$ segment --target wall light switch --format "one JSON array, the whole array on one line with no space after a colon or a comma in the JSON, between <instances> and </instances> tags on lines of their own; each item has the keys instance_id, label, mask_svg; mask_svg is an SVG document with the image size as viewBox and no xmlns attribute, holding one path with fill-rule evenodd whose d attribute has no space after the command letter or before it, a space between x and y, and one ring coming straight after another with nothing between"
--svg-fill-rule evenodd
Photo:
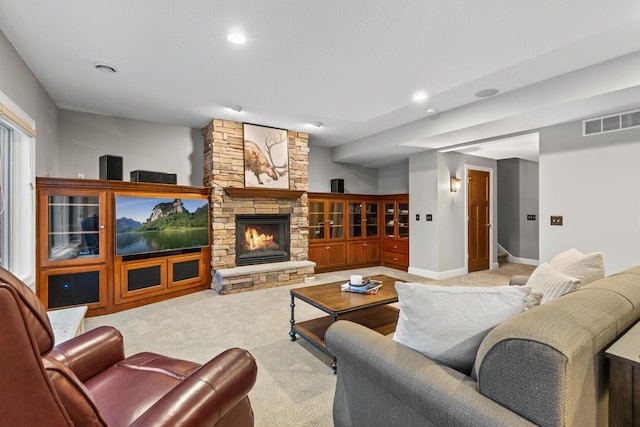
<instances>
[{"instance_id":1,"label":"wall light switch","mask_svg":"<svg viewBox=\"0 0 640 427\"><path fill-rule=\"evenodd\" d=\"M418 214L416 214L416 221L419 221L420 215Z\"/></svg>"},{"instance_id":2,"label":"wall light switch","mask_svg":"<svg viewBox=\"0 0 640 427\"><path fill-rule=\"evenodd\" d=\"M426 214L426 221L432 221L433 219L432 214Z\"/></svg>"},{"instance_id":3,"label":"wall light switch","mask_svg":"<svg viewBox=\"0 0 640 427\"><path fill-rule=\"evenodd\" d=\"M535 221L536 219L536 215L534 214L528 214L527 216L527 220Z\"/></svg>"},{"instance_id":4,"label":"wall light switch","mask_svg":"<svg viewBox=\"0 0 640 427\"><path fill-rule=\"evenodd\" d=\"M562 226L563 224L563 217L561 216L551 216L551 225L554 226Z\"/></svg>"}]
</instances>

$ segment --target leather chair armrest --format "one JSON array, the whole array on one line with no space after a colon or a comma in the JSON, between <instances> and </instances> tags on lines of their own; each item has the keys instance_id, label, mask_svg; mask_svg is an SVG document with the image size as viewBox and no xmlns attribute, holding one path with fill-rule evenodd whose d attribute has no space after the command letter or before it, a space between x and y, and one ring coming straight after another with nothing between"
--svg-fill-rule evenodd
<instances>
[{"instance_id":1,"label":"leather chair armrest","mask_svg":"<svg viewBox=\"0 0 640 427\"><path fill-rule=\"evenodd\" d=\"M525 286L530 276L522 275L514 275L510 280L509 285L514 286Z\"/></svg>"},{"instance_id":2,"label":"leather chair armrest","mask_svg":"<svg viewBox=\"0 0 640 427\"><path fill-rule=\"evenodd\" d=\"M222 353L196 371L158 401L136 420L131 426L174 426L179 425L200 426L211 426L215 424L232 408L245 398L255 383L257 375L257 366L255 360L248 351L237 348L232 348Z\"/></svg>"},{"instance_id":3,"label":"leather chair armrest","mask_svg":"<svg viewBox=\"0 0 640 427\"><path fill-rule=\"evenodd\" d=\"M101 326L77 336L54 347L48 356L63 364L73 372L81 382L85 382L96 375L124 359L124 351L123 338L119 331L113 327Z\"/></svg>"}]
</instances>

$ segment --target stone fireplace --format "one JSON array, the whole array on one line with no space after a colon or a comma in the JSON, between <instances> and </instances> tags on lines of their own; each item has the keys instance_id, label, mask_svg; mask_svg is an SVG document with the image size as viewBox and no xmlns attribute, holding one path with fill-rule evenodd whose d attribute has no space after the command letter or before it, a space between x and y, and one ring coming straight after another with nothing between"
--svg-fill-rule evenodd
<instances>
[{"instance_id":1,"label":"stone fireplace","mask_svg":"<svg viewBox=\"0 0 640 427\"><path fill-rule=\"evenodd\" d=\"M308 260L308 231L307 204L308 177L307 173L308 159L308 134L288 131L289 176L289 190L281 190L244 187L243 123L215 119L202 130L205 143L205 185L212 188L211 200L212 218L212 255L213 281L212 286L218 293L225 294L302 283L309 277L313 276L315 263ZM268 262L256 264L251 262L254 255L260 255L259 251L239 254L244 248L238 241L247 230L243 222L249 215L262 220L287 217L289 221L288 232L288 248L271 246ZM263 229L256 231L259 239L259 234L268 234ZM277 232L284 234L285 230Z\"/></svg>"}]
</instances>

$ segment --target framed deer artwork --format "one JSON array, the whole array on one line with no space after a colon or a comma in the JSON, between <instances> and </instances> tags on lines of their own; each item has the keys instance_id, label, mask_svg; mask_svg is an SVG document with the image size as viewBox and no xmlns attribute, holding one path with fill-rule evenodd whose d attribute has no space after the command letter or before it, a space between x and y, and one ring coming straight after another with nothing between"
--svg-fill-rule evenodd
<instances>
[{"instance_id":1,"label":"framed deer artwork","mask_svg":"<svg viewBox=\"0 0 640 427\"><path fill-rule=\"evenodd\" d=\"M288 134L287 130L249 124L244 123L243 127L244 141L244 162L245 188L251 187L283 189L289 189L289 173Z\"/></svg>"}]
</instances>

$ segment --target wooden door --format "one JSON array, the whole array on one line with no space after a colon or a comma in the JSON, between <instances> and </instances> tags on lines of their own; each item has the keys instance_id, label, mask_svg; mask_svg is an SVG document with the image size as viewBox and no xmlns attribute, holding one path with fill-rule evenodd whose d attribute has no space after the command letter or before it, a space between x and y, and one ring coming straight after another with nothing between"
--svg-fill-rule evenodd
<instances>
[{"instance_id":1,"label":"wooden door","mask_svg":"<svg viewBox=\"0 0 640 427\"><path fill-rule=\"evenodd\" d=\"M491 221L489 201L490 193L490 177L489 172L469 170L468 184L468 271L470 272L488 269L490 265L490 233Z\"/></svg>"}]
</instances>

